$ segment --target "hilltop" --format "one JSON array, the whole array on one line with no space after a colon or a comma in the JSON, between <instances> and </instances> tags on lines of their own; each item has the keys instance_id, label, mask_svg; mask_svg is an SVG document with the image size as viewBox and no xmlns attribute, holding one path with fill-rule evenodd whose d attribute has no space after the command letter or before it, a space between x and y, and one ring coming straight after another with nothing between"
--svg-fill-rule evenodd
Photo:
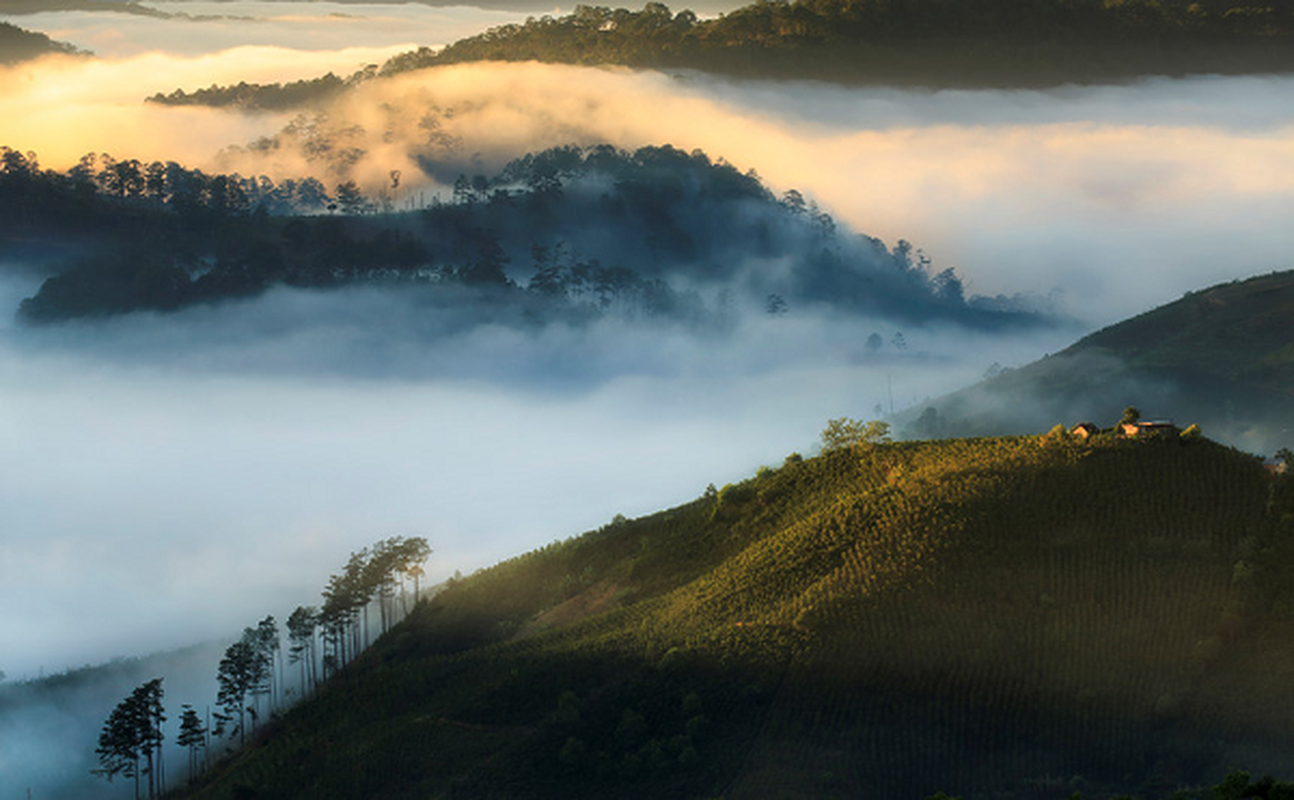
<instances>
[{"instance_id":1,"label":"hilltop","mask_svg":"<svg viewBox=\"0 0 1294 800\"><path fill-rule=\"evenodd\" d=\"M914 322L939 319L983 329L1046 324L1045 315L964 294L961 279L950 269L938 270L905 240L889 248L875 238L851 233L793 189L778 198L752 173L742 173L726 161L664 145L629 152L603 145L559 147L522 156L492 175L439 176L454 187L452 202L398 211L387 190L366 195L350 180L331 189L315 179L273 181L263 176L209 175L174 164L89 156L67 173L42 169L35 157L0 146L0 212L0 252L43 245L52 254L49 279L19 308L22 321L39 324L148 311L169 311L256 297L279 287L300 290L377 287L444 308L458 328L500 323L530 330L551 322L579 325L606 315L722 330L735 305L762 308L774 315L799 305ZM264 147L316 146L332 132L291 130ZM58 257L78 246L82 251L61 264Z\"/></svg>"},{"instance_id":2,"label":"hilltop","mask_svg":"<svg viewBox=\"0 0 1294 800\"><path fill-rule=\"evenodd\" d=\"M925 797L937 792L1023 798L1130 792L1153 798L1216 780L1232 765L1281 774L1291 772L1289 718L1294 705L1293 483L1268 477L1255 458L1204 439L1083 444L1063 438L1027 437L847 446L808 460L793 454L780 466L658 514L606 526L457 580L384 637L318 695L266 728L263 737L213 771L193 797Z\"/></svg>"},{"instance_id":3,"label":"hilltop","mask_svg":"<svg viewBox=\"0 0 1294 800\"><path fill-rule=\"evenodd\" d=\"M1287 5L1252 6L1226 0L1118 0L1049 0L1027 4L1006 0L979 0L951 3L938 0L843 2L839 0L761 0L706 19L691 10L673 11L663 3L649 2L640 10L579 4L570 15L530 17L524 23L503 25L439 48L422 47L365 68L343 80L334 75L282 84L249 84L157 93L147 100L168 105L202 105L262 111L324 104L346 88L371 80L442 65L488 61L624 66L639 69L694 70L740 78L823 81L851 85L889 85L940 88L1045 88L1077 83L1119 83L1147 76L1284 73L1294 69L1294 20Z\"/></svg>"},{"instance_id":4,"label":"hilltop","mask_svg":"<svg viewBox=\"0 0 1294 800\"><path fill-rule=\"evenodd\" d=\"M51 39L45 34L26 30L6 22L0 22L0 65L11 65L49 54L81 54L80 50L69 44Z\"/></svg>"},{"instance_id":5,"label":"hilltop","mask_svg":"<svg viewBox=\"0 0 1294 800\"><path fill-rule=\"evenodd\" d=\"M1013 434L1062 421L1072 425L1086 419L1117 419L1120 409L1133 402L1150 416L1180 415L1184 420L1200 422L1213 436L1261 452L1271 452L1294 441L1294 327L1294 271L1286 271L1212 286L1095 332L1062 351L1017 369L1004 371L970 387L932 401L908 413L900 422L913 436Z\"/></svg>"}]
</instances>

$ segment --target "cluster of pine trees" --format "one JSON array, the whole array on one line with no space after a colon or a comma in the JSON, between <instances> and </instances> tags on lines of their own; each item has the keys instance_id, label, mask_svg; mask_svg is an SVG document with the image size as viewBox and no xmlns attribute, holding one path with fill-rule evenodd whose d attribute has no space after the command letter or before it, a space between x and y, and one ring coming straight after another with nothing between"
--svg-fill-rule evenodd
<instances>
[{"instance_id":1,"label":"cluster of pine trees","mask_svg":"<svg viewBox=\"0 0 1294 800\"><path fill-rule=\"evenodd\" d=\"M494 175L460 175L449 199L414 212L382 213L383 204L346 182L331 197L320 182L205 174L173 164L148 164L91 154L65 173L41 169L35 155L0 149L0 213L0 231L9 226L17 239L60 246L80 238L89 251L51 277L19 309L20 319L33 324L144 311L173 311L202 303L257 296L273 286L312 288L366 285L416 286L443 302L446 320L529 326L554 322L581 324L610 315L635 320L662 320L706 330L727 329L736 307L760 304L772 316L804 303L896 319L943 319L979 327L1040 323L1044 317L965 295L961 280L950 268L937 272L923 252L902 240L891 249L872 237L846 235L830 216L794 189L776 198L753 172L742 173L724 160L665 146L626 151L600 145L557 147L515 159ZM789 271L762 269L762 265L780 259L794 265ZM530 280L522 282L526 260L531 264Z\"/></svg>"},{"instance_id":2,"label":"cluster of pine trees","mask_svg":"<svg viewBox=\"0 0 1294 800\"><path fill-rule=\"evenodd\" d=\"M60 232L92 229L113 225L148 211L167 211L182 217L218 217L248 215L257 210L270 214L318 213L340 203L358 207L364 201L354 184L344 184L331 191L315 178L285 179L277 183L265 175L245 177L238 174L209 174L171 162L118 159L107 153L86 153L75 166L65 171L41 168L38 154L0 146L0 206L4 230L28 236L42 233L54 224Z\"/></svg>"},{"instance_id":3,"label":"cluster of pine trees","mask_svg":"<svg viewBox=\"0 0 1294 800\"><path fill-rule=\"evenodd\" d=\"M937 790L1015 798L1085 796L1207 798L1229 754L1288 740L1290 550L1294 541L1294 483L1268 475L1256 458L1197 437L1020 437L888 443L883 426L845 418L828 423L817 459L797 456L669 510L638 519L615 518L605 526L453 581L382 640L341 691L323 691L293 711L262 747L244 749L213 789L218 797L240 784L274 796L636 797L788 794L927 798ZM1232 776L1217 797L1282 797L1283 784Z\"/></svg>"},{"instance_id":4,"label":"cluster of pine trees","mask_svg":"<svg viewBox=\"0 0 1294 800\"><path fill-rule=\"evenodd\" d=\"M410 610L405 581L412 581L414 603L420 598L423 565L432 552L425 538L395 536L353 553L340 573L330 576L321 607L299 606L287 617L288 664L300 664L300 678L295 692L284 682L280 628L272 614L247 629L226 649L217 669L217 711L204 720L191 704L184 704L175 743L187 751L190 782L204 768L212 737L237 737L240 748L261 716L282 706L291 697L302 698L314 693L321 682L340 670L371 644L369 608L376 604L379 633L385 633ZM93 772L110 781L118 777L133 779L137 798L143 789L149 799L161 796L166 786L163 752L165 715L163 677L142 684L116 706L102 727L96 751L100 767Z\"/></svg>"}]
</instances>

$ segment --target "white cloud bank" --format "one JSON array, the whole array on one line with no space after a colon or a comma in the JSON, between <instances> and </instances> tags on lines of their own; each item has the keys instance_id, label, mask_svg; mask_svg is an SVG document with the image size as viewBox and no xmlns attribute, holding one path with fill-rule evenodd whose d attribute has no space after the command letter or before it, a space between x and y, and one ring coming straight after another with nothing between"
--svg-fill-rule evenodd
<instances>
[{"instance_id":1,"label":"white cloud bank","mask_svg":"<svg viewBox=\"0 0 1294 800\"><path fill-rule=\"evenodd\" d=\"M1018 364L1061 346L1072 334L1018 341L961 339L906 331L921 359L867 365L854 357L871 326L792 320L709 350L675 338L642 340L620 330L611 347L570 358L601 358L610 378L584 393L516 392L404 343L422 370L402 380L355 381L310 371L311 361L339 346L358 359L374 341L333 328L260 342L223 338L250 314L279 312L270 300L185 321L135 320L110 329L97 349L6 332L0 341L0 603L14 613L0 619L0 667L14 676L232 631L310 600L348 552L386 535L422 533L436 549L433 573L469 568L599 524L616 513L637 514L675 503L811 444L826 418L888 406L891 385L899 406L972 380L990 363ZM362 124L372 174L403 166L412 187L412 157L429 153L454 165L497 164L529 150L571 142L694 147L760 173L776 191L797 187L856 230L924 247L940 266L956 265L975 293L1064 290L1071 311L1092 324L1113 321L1207 284L1291 265L1288 211L1294 204L1294 79L1203 79L1045 92L905 92L798 84L737 84L691 76L531 65L475 65L426 72L368 86L333 112ZM113 55L96 61L49 59L0 73L0 144L38 152L45 166L68 166L87 151L216 168L218 150L278 131L284 118L143 106L146 94L219 82L289 80L380 60L411 39L428 44L449 39L414 29L400 39L380 6L370 22L337 19L317 4L272 9L304 17L257 23L82 19L83 44ZM458 356L520 369L561 352L552 338L529 344L504 331L482 331L459 343ZM430 147L418 120L434 106L460 145ZM286 172L304 167L290 160L238 164ZM0 286L7 310L32 286ZM229 13L270 16L255 4L219 5ZM456 11L394 6L390 14L448 14ZM494 15L463 13L464 25L483 27ZM192 364L181 355L189 339L202 346Z\"/></svg>"}]
</instances>

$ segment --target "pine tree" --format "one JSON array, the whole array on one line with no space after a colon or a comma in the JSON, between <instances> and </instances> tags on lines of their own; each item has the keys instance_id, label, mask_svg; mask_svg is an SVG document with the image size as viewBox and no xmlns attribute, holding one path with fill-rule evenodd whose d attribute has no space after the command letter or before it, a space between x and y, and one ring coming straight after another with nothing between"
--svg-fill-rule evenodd
<instances>
[{"instance_id":1,"label":"pine tree","mask_svg":"<svg viewBox=\"0 0 1294 800\"><path fill-rule=\"evenodd\" d=\"M279 656L281 649L281 641L276 621L272 615L267 615L258 625L254 632L254 640L258 651L265 663L266 675L266 684L270 697L270 706L272 710L277 704L277 694L278 682L275 676L275 667L279 665Z\"/></svg>"},{"instance_id":2,"label":"pine tree","mask_svg":"<svg viewBox=\"0 0 1294 800\"><path fill-rule=\"evenodd\" d=\"M255 709L247 706L248 699L257 693L266 680L265 662L256 645L255 631L245 629L252 632L252 637L244 634L243 638L228 647L218 667L217 681L218 685L217 703L221 705L225 713L220 716L215 733L221 736L237 714L237 724L228 734L239 734L240 744L245 743L246 713L251 712L255 721Z\"/></svg>"},{"instance_id":3,"label":"pine tree","mask_svg":"<svg viewBox=\"0 0 1294 800\"><path fill-rule=\"evenodd\" d=\"M202 720L190 704L184 704L180 722L180 730L176 741L178 745L188 749L189 782L192 782L200 765L199 752L205 749L206 743L206 729Z\"/></svg>"},{"instance_id":4,"label":"pine tree","mask_svg":"<svg viewBox=\"0 0 1294 800\"><path fill-rule=\"evenodd\" d=\"M302 694L313 691L318 679L316 667L316 635L319 619L318 611L314 607L298 606L287 619L286 625L291 644L289 648L289 663L301 663L301 688Z\"/></svg>"},{"instance_id":5,"label":"pine tree","mask_svg":"<svg viewBox=\"0 0 1294 800\"><path fill-rule=\"evenodd\" d=\"M163 788L161 723L165 721L162 699L164 693L161 685L163 679L157 678L138 687L112 711L100 733L96 752L101 767L92 771L110 781L118 775L135 779L135 796L139 796L141 774L148 777L147 790L149 798L160 797Z\"/></svg>"}]
</instances>

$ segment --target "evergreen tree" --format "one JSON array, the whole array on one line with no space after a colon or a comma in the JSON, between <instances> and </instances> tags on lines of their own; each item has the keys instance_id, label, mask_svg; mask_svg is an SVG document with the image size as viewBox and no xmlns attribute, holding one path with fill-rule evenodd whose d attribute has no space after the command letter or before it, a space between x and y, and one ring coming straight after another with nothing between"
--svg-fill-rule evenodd
<instances>
[{"instance_id":1,"label":"evergreen tree","mask_svg":"<svg viewBox=\"0 0 1294 800\"><path fill-rule=\"evenodd\" d=\"M245 742L246 714L250 712L255 722L255 708L247 705L249 699L259 693L267 678L266 662L258 648L255 631L248 628L241 639L228 647L219 665L217 676L218 686L217 703L224 709L224 714L220 715L215 731L216 735L222 735L237 715L237 723L228 734L239 734L241 744Z\"/></svg>"},{"instance_id":2,"label":"evergreen tree","mask_svg":"<svg viewBox=\"0 0 1294 800\"><path fill-rule=\"evenodd\" d=\"M188 758L189 780L191 783L201 766L199 752L205 750L207 730L201 718L190 704L184 704L180 722L180 729L176 741L178 745L188 749Z\"/></svg>"},{"instance_id":3,"label":"evergreen tree","mask_svg":"<svg viewBox=\"0 0 1294 800\"><path fill-rule=\"evenodd\" d=\"M161 755L163 738L161 725L165 720L162 698L164 694L161 684L163 679L157 678L138 687L114 708L101 730L96 751L100 766L93 772L110 781L118 775L134 779L136 798L140 793L140 776L147 776L147 794L149 798L160 797L163 788L162 761Z\"/></svg>"},{"instance_id":4,"label":"evergreen tree","mask_svg":"<svg viewBox=\"0 0 1294 800\"><path fill-rule=\"evenodd\" d=\"M290 663L301 663L301 688L302 694L313 691L318 679L316 667L316 632L318 627L319 617L317 609L313 607L299 606L289 616L286 623L290 642L288 659Z\"/></svg>"},{"instance_id":5,"label":"evergreen tree","mask_svg":"<svg viewBox=\"0 0 1294 800\"><path fill-rule=\"evenodd\" d=\"M420 589L419 580L425 573L422 565L433 552L424 537L409 537L400 543L400 561L399 568L404 575L414 579L414 602L416 603L419 597Z\"/></svg>"},{"instance_id":6,"label":"evergreen tree","mask_svg":"<svg viewBox=\"0 0 1294 800\"><path fill-rule=\"evenodd\" d=\"M277 706L277 693L278 683L275 673L275 666L281 666L279 662L281 647L281 640L276 622L272 615L269 615L259 622L254 637L258 651L265 663L266 675L266 688L270 696L270 708Z\"/></svg>"}]
</instances>

